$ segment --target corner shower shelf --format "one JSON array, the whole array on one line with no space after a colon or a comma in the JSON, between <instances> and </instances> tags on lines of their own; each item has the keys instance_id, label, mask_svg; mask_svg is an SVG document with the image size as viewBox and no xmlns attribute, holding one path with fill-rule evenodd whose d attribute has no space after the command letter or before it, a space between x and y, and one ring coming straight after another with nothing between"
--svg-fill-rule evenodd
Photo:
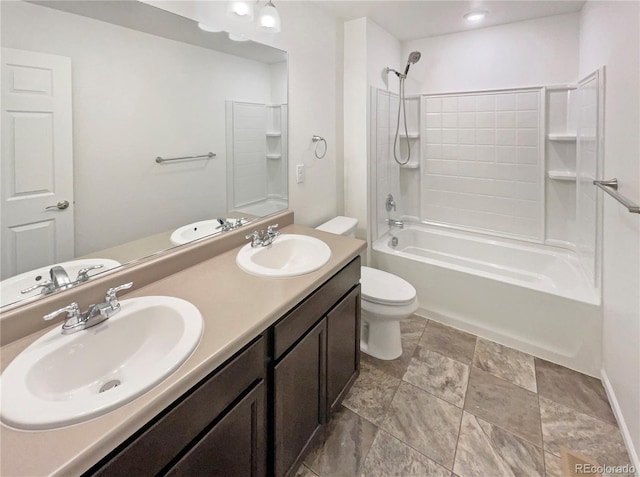
<instances>
[{"instance_id":1,"label":"corner shower shelf","mask_svg":"<svg viewBox=\"0 0 640 477\"><path fill-rule=\"evenodd\" d=\"M418 169L420 168L420 164L419 163L415 163L409 162L409 163L402 165L400 165L401 168L408 169Z\"/></svg>"},{"instance_id":2,"label":"corner shower shelf","mask_svg":"<svg viewBox=\"0 0 640 477\"><path fill-rule=\"evenodd\" d=\"M547 138L551 141L566 142L575 142L576 140L576 135L574 134L548 134Z\"/></svg>"},{"instance_id":3,"label":"corner shower shelf","mask_svg":"<svg viewBox=\"0 0 640 477\"><path fill-rule=\"evenodd\" d=\"M407 134L403 133L398 134L401 138L418 139L420 136L421 135L417 132L411 132Z\"/></svg>"},{"instance_id":4,"label":"corner shower shelf","mask_svg":"<svg viewBox=\"0 0 640 477\"><path fill-rule=\"evenodd\" d=\"M548 178L553 180L566 181L572 181L572 182L576 180L576 173L571 171L549 170L547 173Z\"/></svg>"},{"instance_id":5,"label":"corner shower shelf","mask_svg":"<svg viewBox=\"0 0 640 477\"><path fill-rule=\"evenodd\" d=\"M267 153L266 158L272 160L277 160L282 158L280 157L282 157L280 153L271 153L273 154L268 154Z\"/></svg>"},{"instance_id":6,"label":"corner shower shelf","mask_svg":"<svg viewBox=\"0 0 640 477\"><path fill-rule=\"evenodd\" d=\"M281 132L273 131L268 131L267 133L266 131L266 136L269 137L279 137L281 136Z\"/></svg>"}]
</instances>

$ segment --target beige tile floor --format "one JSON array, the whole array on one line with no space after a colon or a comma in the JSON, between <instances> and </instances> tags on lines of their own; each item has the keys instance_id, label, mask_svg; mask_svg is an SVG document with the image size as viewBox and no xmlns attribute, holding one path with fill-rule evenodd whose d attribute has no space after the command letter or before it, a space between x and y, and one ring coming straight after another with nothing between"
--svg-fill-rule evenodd
<instances>
[{"instance_id":1,"label":"beige tile floor","mask_svg":"<svg viewBox=\"0 0 640 477\"><path fill-rule=\"evenodd\" d=\"M329 426L323 444L309 455L297 473L297 477L365 476L519 477L523 476L562 477L560 447L565 446L595 460L601 465L623 465L629 463L628 455L602 385L599 380L421 317L414 316L402 323L403 356L393 361L381 361L362 354L361 374Z\"/></svg>"}]
</instances>

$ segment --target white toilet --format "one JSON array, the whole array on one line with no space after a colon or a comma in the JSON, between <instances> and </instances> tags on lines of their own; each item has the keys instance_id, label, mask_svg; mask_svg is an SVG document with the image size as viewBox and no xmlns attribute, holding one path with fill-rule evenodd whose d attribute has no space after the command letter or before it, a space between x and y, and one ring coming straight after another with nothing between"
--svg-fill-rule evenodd
<instances>
[{"instance_id":1,"label":"white toilet","mask_svg":"<svg viewBox=\"0 0 640 477\"><path fill-rule=\"evenodd\" d=\"M415 289L411 284L399 277L383 271L363 266L361 270L361 299L362 313L361 336L361 350L366 353L376 358L384 360L392 360L401 356L402 352L400 321L407 318L417 310L418 302ZM354 237L358 220L354 218L338 216L317 227L318 230L346 236Z\"/></svg>"}]
</instances>

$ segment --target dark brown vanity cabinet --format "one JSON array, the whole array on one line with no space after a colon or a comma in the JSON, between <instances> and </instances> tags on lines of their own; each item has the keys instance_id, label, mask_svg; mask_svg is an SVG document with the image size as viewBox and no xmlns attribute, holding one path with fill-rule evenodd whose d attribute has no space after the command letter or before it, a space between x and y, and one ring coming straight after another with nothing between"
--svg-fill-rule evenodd
<instances>
[{"instance_id":1,"label":"dark brown vanity cabinet","mask_svg":"<svg viewBox=\"0 0 640 477\"><path fill-rule=\"evenodd\" d=\"M273 455L272 470L276 477L288 476L293 473L321 434L333 411L359 374L360 287L358 283L360 275L360 261L358 257L344 268L275 325L274 330L273 403Z\"/></svg>"},{"instance_id":2,"label":"dark brown vanity cabinet","mask_svg":"<svg viewBox=\"0 0 640 477\"><path fill-rule=\"evenodd\" d=\"M166 475L179 476L262 477L266 475L267 453L267 441L266 403L267 395L266 374L266 338L260 336L234 357L194 387L89 471L85 475L114 476L145 476Z\"/></svg>"},{"instance_id":3,"label":"dark brown vanity cabinet","mask_svg":"<svg viewBox=\"0 0 640 477\"><path fill-rule=\"evenodd\" d=\"M333 411L359 373L360 287L360 261L357 257L232 358L186 393L90 470L85 475L114 476L201 476L241 477L290 476L322 433Z\"/></svg>"}]
</instances>

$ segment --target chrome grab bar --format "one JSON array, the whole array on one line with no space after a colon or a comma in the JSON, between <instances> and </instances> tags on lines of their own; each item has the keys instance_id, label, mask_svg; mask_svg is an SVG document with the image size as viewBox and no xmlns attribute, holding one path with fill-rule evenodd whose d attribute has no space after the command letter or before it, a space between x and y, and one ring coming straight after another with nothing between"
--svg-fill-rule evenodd
<instances>
[{"instance_id":1,"label":"chrome grab bar","mask_svg":"<svg viewBox=\"0 0 640 477\"><path fill-rule=\"evenodd\" d=\"M155 162L161 164L166 162L182 160L198 159L203 158L209 159L215 157L217 154L210 152L202 155L187 156L168 158L156 157Z\"/></svg>"},{"instance_id":2,"label":"chrome grab bar","mask_svg":"<svg viewBox=\"0 0 640 477\"><path fill-rule=\"evenodd\" d=\"M612 178L614 179L602 181L598 180L594 180L592 183L604 191L615 199L627 208L630 213L640 214L640 206L636 205L623 196L617 193L618 186L618 182L617 178Z\"/></svg>"}]
</instances>

